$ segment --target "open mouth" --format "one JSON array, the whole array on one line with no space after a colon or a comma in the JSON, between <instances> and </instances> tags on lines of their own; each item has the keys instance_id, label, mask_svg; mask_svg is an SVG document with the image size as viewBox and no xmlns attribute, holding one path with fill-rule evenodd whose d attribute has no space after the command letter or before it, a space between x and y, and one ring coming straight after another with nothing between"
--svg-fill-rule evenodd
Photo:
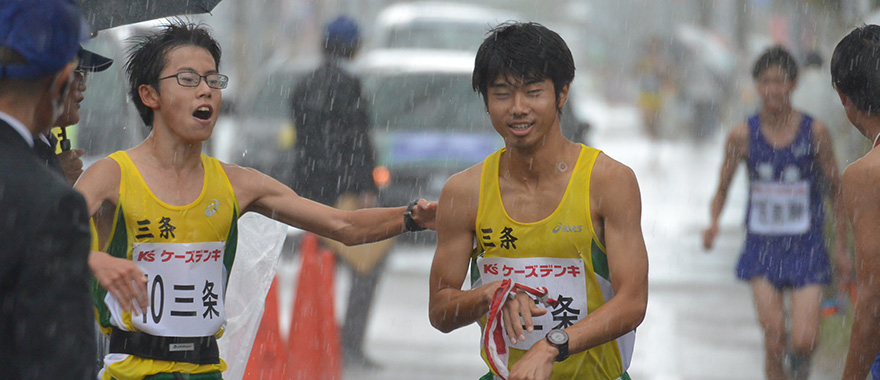
<instances>
[{"instance_id":1,"label":"open mouth","mask_svg":"<svg viewBox=\"0 0 880 380\"><path fill-rule=\"evenodd\" d=\"M517 123L515 124L509 124L509 126L512 130L517 131L525 131L529 129L533 124L534 123Z\"/></svg>"},{"instance_id":2,"label":"open mouth","mask_svg":"<svg viewBox=\"0 0 880 380\"><path fill-rule=\"evenodd\" d=\"M200 120L206 121L209 120L212 114L213 113L211 108L206 106L200 106L193 114L194 117Z\"/></svg>"}]
</instances>

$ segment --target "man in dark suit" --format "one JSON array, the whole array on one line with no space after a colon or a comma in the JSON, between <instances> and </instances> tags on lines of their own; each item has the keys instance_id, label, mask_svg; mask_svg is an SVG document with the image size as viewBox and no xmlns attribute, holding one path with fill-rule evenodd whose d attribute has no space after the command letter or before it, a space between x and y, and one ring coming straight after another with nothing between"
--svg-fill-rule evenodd
<instances>
[{"instance_id":1,"label":"man in dark suit","mask_svg":"<svg viewBox=\"0 0 880 380\"><path fill-rule=\"evenodd\" d=\"M0 359L0 372L5 379L94 379L94 325L89 289L90 272L87 264L90 244L87 208L83 197L60 176L50 170L34 149L39 137L48 131L62 112L77 61L76 56L86 30L78 3L74 0L0 0L0 140Z\"/></svg>"}]
</instances>

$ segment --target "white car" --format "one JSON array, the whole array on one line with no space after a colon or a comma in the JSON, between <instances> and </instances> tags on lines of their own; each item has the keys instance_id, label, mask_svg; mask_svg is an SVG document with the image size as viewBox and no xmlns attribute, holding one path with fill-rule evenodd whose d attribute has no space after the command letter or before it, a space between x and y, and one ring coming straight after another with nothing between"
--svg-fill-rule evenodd
<instances>
[{"instance_id":1,"label":"white car","mask_svg":"<svg viewBox=\"0 0 880 380\"><path fill-rule=\"evenodd\" d=\"M435 50L390 49L372 51L358 60L357 69L363 82L364 94L369 102L373 143L377 156L377 164L387 169L387 182L380 183L380 200L383 205L400 205L417 198L438 199L441 190L448 177L483 160L487 155L503 146L503 141L494 130L486 113L484 104L479 94L472 89L471 80L474 64L474 52Z\"/></svg>"},{"instance_id":2,"label":"white car","mask_svg":"<svg viewBox=\"0 0 880 380\"><path fill-rule=\"evenodd\" d=\"M430 49L461 50L474 53L490 29L503 22L523 19L516 13L472 4L435 2L394 3L381 11L377 17L371 37L367 43L367 49Z\"/></svg>"}]
</instances>

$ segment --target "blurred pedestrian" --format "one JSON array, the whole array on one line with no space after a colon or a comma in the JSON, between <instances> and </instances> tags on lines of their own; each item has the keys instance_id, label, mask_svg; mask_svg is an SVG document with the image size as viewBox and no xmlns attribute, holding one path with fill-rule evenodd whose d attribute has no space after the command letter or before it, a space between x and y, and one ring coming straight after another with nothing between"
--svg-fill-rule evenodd
<instances>
[{"instance_id":1,"label":"blurred pedestrian","mask_svg":"<svg viewBox=\"0 0 880 380\"><path fill-rule=\"evenodd\" d=\"M712 68L702 60L694 59L688 70L681 78L682 96L691 108L692 121L691 126L691 136L698 141L705 141L713 136L718 127L719 119L719 112L723 97L721 84Z\"/></svg>"},{"instance_id":2,"label":"blurred pedestrian","mask_svg":"<svg viewBox=\"0 0 880 380\"><path fill-rule=\"evenodd\" d=\"M855 268L858 288L849 346L842 379L864 380L870 369L874 379L880 379L880 357L874 358L880 350L880 289L876 286L880 272L880 236L877 232L880 225L880 150L876 149L880 135L880 74L877 68L880 63L880 25L864 25L853 30L839 42L833 53L831 61L831 73L832 81L850 121L860 133L873 142L873 149L846 168L843 177L843 201L853 232L855 251Z\"/></svg>"},{"instance_id":3,"label":"blurred pedestrian","mask_svg":"<svg viewBox=\"0 0 880 380\"><path fill-rule=\"evenodd\" d=\"M482 356L491 370L482 379L505 378L509 371L509 379L627 379L636 329L645 316L648 290L648 259L640 225L641 207L638 184L632 170L596 149L567 140L561 132L559 115L566 103L575 68L570 50L558 34L537 23L508 23L493 29L477 51L472 86L481 94L494 128L506 145L482 162L451 177L444 186L438 206L438 241L430 276L429 318L434 327L446 333L479 321L483 331ZM471 288L461 290L471 266ZM543 308L538 306L538 300L546 301Z\"/></svg>"},{"instance_id":4,"label":"blurred pedestrian","mask_svg":"<svg viewBox=\"0 0 880 380\"><path fill-rule=\"evenodd\" d=\"M0 357L3 361L2 378L14 379L95 379L93 355L95 350L93 312L89 290L90 275L88 265L90 239L86 201L62 177L52 172L38 156L39 138L46 134L63 111L77 61L76 53L87 31L79 5L75 0L1 0L0 5L0 140Z\"/></svg>"},{"instance_id":5,"label":"blurred pedestrian","mask_svg":"<svg viewBox=\"0 0 880 380\"><path fill-rule=\"evenodd\" d=\"M136 37L125 68L129 76L129 94L150 134L141 144L126 151L119 151L90 165L75 185L85 195L103 252L93 252L88 261L99 285L94 287L95 306L102 329L110 335L110 353L105 358L102 379L178 378L221 379L227 364L220 358L216 338L221 335L226 322L225 289L235 259L238 217L251 211L350 245L385 239L418 228L432 227L435 204L422 200L409 206L342 211L305 199L280 182L255 170L225 163L201 153L205 141L210 138L221 108L222 92L229 78L219 72L221 49L206 27L177 20L152 33Z\"/></svg>"},{"instance_id":6,"label":"blurred pedestrian","mask_svg":"<svg viewBox=\"0 0 880 380\"><path fill-rule=\"evenodd\" d=\"M654 36L646 41L644 50L637 63L636 72L639 88L639 92L637 101L640 111L643 125L649 138L656 139L661 136L661 118L667 95L671 92L670 67L663 50L663 46L660 37Z\"/></svg>"},{"instance_id":7,"label":"blurred pedestrian","mask_svg":"<svg viewBox=\"0 0 880 380\"><path fill-rule=\"evenodd\" d=\"M360 80L351 72L351 62L360 48L360 35L358 25L348 17L338 17L324 26L323 63L297 84L293 92L291 108L296 134L294 153L292 188L302 196L327 205L341 207L344 197L354 200L354 208L375 207L378 190L373 179L373 172L375 165L374 149L370 138L366 99L362 96ZM384 257L369 269L361 270L347 262L352 278L344 322L341 332L342 344L345 365L376 366L366 356L362 347L372 302L384 265Z\"/></svg>"},{"instance_id":8,"label":"blurred pedestrian","mask_svg":"<svg viewBox=\"0 0 880 380\"><path fill-rule=\"evenodd\" d=\"M81 48L77 55L79 62L74 74L73 81L65 105L65 111L55 123L63 138L60 142L54 131L41 135L38 142L38 152L41 158L45 160L50 168L63 175L72 186L83 172L83 163L81 158L85 151L81 149L70 149L70 140L66 138L66 128L77 124L80 119L80 104L84 99L84 93L87 89L86 80L89 72L98 72L108 69L113 61L110 59Z\"/></svg>"},{"instance_id":9,"label":"blurred pedestrian","mask_svg":"<svg viewBox=\"0 0 880 380\"><path fill-rule=\"evenodd\" d=\"M839 277L848 278L849 262L846 253L846 229L839 197L840 179L829 132L825 124L791 106L790 98L798 77L797 66L794 59L786 50L778 46L766 50L754 64L752 75L762 103L759 111L732 129L727 139L718 188L711 204L711 224L703 233L704 247L711 250L719 230L718 221L726 201L734 173L741 162L747 164L749 183L749 201L746 217L747 230L746 239L736 270L737 277L750 283L765 342L765 370L768 379L808 379L811 356L816 347L819 327L819 308L823 287L831 281L831 275L823 230L824 221L823 186L828 184L835 217L834 261ZM790 321L785 323L784 296L791 297Z\"/></svg>"}]
</instances>

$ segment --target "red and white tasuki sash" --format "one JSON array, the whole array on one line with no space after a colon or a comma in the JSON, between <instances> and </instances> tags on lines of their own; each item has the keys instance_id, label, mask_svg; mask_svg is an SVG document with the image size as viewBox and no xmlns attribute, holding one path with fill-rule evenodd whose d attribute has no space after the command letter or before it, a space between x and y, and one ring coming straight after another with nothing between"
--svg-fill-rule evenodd
<instances>
[{"instance_id":1,"label":"red and white tasuki sash","mask_svg":"<svg viewBox=\"0 0 880 380\"><path fill-rule=\"evenodd\" d=\"M496 290L489 311L485 328L483 332L483 342L485 351L488 357L488 362L494 373L498 374L502 379L506 380L509 374L507 366L508 351L504 336L505 332L501 322L503 306L509 299L513 299L519 289L532 295L547 307L557 306L558 301L548 296L548 290L544 287L534 288L514 282L510 279L504 279L501 285Z\"/></svg>"}]
</instances>

